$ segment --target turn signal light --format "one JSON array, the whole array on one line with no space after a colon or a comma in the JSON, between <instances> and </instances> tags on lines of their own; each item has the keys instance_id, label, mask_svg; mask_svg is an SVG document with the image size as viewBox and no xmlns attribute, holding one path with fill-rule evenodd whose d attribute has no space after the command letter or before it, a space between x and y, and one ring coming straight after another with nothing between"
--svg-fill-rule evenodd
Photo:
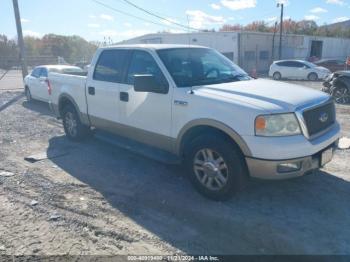
<instances>
[{"instance_id":1,"label":"turn signal light","mask_svg":"<svg viewBox=\"0 0 350 262\"><path fill-rule=\"evenodd\" d=\"M256 130L264 130L266 127L266 121L264 117L262 116L260 116L256 118L255 125Z\"/></svg>"}]
</instances>

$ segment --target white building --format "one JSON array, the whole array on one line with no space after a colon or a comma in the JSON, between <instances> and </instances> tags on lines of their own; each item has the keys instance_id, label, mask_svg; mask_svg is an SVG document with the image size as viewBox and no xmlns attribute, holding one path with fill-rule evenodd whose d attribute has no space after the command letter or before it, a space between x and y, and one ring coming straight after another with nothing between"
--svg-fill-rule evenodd
<instances>
[{"instance_id":1,"label":"white building","mask_svg":"<svg viewBox=\"0 0 350 262\"><path fill-rule=\"evenodd\" d=\"M152 43L201 45L213 48L217 50L249 72L255 69L260 72L267 72L272 61L278 60L279 46L279 34L255 32L201 32L199 33L185 33L179 34L161 33L145 35L121 42L120 44L143 44ZM282 59L304 59L308 60L311 56L320 59L340 59L345 61L347 56L350 56L350 38L338 38L298 35L284 34L282 40Z\"/></svg>"}]
</instances>

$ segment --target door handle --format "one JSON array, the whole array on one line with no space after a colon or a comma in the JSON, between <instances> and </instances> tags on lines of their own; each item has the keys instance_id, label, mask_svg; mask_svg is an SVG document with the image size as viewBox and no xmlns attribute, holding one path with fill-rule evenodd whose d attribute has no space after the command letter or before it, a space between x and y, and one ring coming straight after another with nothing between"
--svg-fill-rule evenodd
<instances>
[{"instance_id":1,"label":"door handle","mask_svg":"<svg viewBox=\"0 0 350 262\"><path fill-rule=\"evenodd\" d=\"M130 101L129 100L129 94L126 92L120 92L120 100L126 102Z\"/></svg>"},{"instance_id":2,"label":"door handle","mask_svg":"<svg viewBox=\"0 0 350 262\"><path fill-rule=\"evenodd\" d=\"M88 87L88 93L91 95L95 95L95 88L93 87Z\"/></svg>"}]
</instances>

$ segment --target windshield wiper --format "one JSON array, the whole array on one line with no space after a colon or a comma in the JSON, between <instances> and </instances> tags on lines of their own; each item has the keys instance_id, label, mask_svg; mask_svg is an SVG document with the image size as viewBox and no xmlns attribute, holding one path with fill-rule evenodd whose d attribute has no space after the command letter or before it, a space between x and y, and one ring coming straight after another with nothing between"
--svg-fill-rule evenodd
<instances>
[{"instance_id":1,"label":"windshield wiper","mask_svg":"<svg viewBox=\"0 0 350 262\"><path fill-rule=\"evenodd\" d=\"M224 83L236 81L240 81L242 77L246 77L249 75L243 74L235 74L237 75L232 75L224 79L221 79L220 82Z\"/></svg>"}]
</instances>

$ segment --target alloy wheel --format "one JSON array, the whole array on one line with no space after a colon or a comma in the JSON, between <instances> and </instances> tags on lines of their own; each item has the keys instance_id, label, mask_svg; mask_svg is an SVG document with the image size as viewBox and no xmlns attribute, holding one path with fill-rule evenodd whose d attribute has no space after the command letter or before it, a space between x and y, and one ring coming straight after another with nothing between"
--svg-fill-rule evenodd
<instances>
[{"instance_id":1,"label":"alloy wheel","mask_svg":"<svg viewBox=\"0 0 350 262\"><path fill-rule=\"evenodd\" d=\"M68 132L72 137L76 137L77 135L77 120L75 118L74 114L71 112L67 112L65 116L65 125Z\"/></svg>"},{"instance_id":2,"label":"alloy wheel","mask_svg":"<svg viewBox=\"0 0 350 262\"><path fill-rule=\"evenodd\" d=\"M334 91L333 96L336 102L340 104L345 104L350 103L350 94L349 90L345 87L340 87L342 88L338 88Z\"/></svg>"},{"instance_id":3,"label":"alloy wheel","mask_svg":"<svg viewBox=\"0 0 350 262\"><path fill-rule=\"evenodd\" d=\"M206 148L201 150L197 152L194 159L193 168L196 176L200 183L208 189L216 191L221 189L227 184L228 180L229 173L227 165L223 157L218 153L210 149Z\"/></svg>"}]
</instances>

